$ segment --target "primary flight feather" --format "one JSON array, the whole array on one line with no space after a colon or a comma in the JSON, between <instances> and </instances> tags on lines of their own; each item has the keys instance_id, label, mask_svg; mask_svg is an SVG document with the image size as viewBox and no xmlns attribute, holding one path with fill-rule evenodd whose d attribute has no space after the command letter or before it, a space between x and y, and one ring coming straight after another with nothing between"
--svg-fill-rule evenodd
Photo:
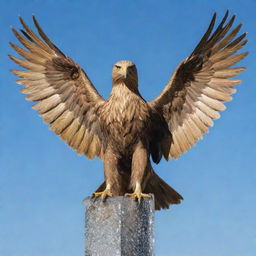
<instances>
[{"instance_id":1,"label":"primary flight feather","mask_svg":"<svg viewBox=\"0 0 256 256\"><path fill-rule=\"evenodd\" d=\"M113 66L112 77L112 89L110 97L106 100L101 97L83 69L54 45L40 27L35 17L33 19L39 35L35 34L20 17L24 29L19 32L12 28L15 36L26 49L10 43L13 48L24 58L22 59L13 56L9 58L27 70L12 70L13 73L21 78L17 82L25 87L20 92L27 94L26 100L37 102L33 107L59 136L80 154L85 154L90 160L96 156L104 160L104 167L105 181L94 194L95 198L100 196L104 200L109 196L126 195L139 200L144 197L149 197L148 193L153 193L155 197L155 209L168 208L170 204L178 204L183 198L157 175L152 168L150 158L158 164L163 155L166 160L177 157L188 150L207 132L214 120L220 117L219 111L226 109L223 102L231 101L231 95L236 91L233 87L242 81L230 78L243 71L245 67L231 67L245 57L247 52L236 54L247 42L245 33L237 36L241 28L241 24L231 30L235 16L228 21L228 11L218 26L214 31L216 16L215 13L206 32L189 57L182 61L177 67L163 91L158 97L147 103L140 94L138 87L138 76L135 64L127 60L119 61Z\"/></svg>"}]
</instances>

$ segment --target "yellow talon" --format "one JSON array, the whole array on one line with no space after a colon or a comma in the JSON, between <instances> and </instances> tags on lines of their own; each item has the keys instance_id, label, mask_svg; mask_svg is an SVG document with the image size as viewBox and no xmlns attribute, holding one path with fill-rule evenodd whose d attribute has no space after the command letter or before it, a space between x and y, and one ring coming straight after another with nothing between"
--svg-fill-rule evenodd
<instances>
[{"instance_id":1,"label":"yellow talon","mask_svg":"<svg viewBox=\"0 0 256 256\"><path fill-rule=\"evenodd\" d=\"M151 197L150 194L148 194L133 192L135 193L126 193L125 196L134 198L134 200L138 200L139 203L141 200L141 198L149 198Z\"/></svg>"},{"instance_id":2,"label":"yellow talon","mask_svg":"<svg viewBox=\"0 0 256 256\"><path fill-rule=\"evenodd\" d=\"M107 197L112 197L113 195L110 189L110 187L108 184L106 188L104 191L100 192L94 192L92 196L92 197L96 198L101 197L103 201L105 201Z\"/></svg>"},{"instance_id":3,"label":"yellow talon","mask_svg":"<svg viewBox=\"0 0 256 256\"><path fill-rule=\"evenodd\" d=\"M125 196L134 198L134 200L138 200L139 203L141 200L141 198L151 198L151 195L149 194L145 194L141 192L141 187L139 183L137 183L135 189L136 190L132 193L126 193Z\"/></svg>"}]
</instances>

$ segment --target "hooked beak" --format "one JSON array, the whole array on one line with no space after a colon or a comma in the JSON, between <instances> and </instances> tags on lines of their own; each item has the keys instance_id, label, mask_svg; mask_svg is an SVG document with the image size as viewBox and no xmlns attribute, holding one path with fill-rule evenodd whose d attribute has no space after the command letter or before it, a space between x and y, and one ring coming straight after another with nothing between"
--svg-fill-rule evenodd
<instances>
[{"instance_id":1,"label":"hooked beak","mask_svg":"<svg viewBox=\"0 0 256 256\"><path fill-rule=\"evenodd\" d=\"M122 73L123 76L126 80L127 76L127 69L125 68L123 68Z\"/></svg>"}]
</instances>

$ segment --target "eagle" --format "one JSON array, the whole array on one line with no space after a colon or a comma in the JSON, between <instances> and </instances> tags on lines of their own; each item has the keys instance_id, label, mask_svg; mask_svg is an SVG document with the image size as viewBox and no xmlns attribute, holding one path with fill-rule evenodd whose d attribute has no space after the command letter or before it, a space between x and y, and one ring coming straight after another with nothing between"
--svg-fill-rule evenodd
<instances>
[{"instance_id":1,"label":"eagle","mask_svg":"<svg viewBox=\"0 0 256 256\"><path fill-rule=\"evenodd\" d=\"M25 69L11 71L21 79L16 82L24 87L20 91L27 95L25 99L36 102L33 107L54 132L73 149L91 159L97 156L104 162L104 181L92 195L96 198L101 198L104 202L108 197L117 196L127 196L139 201L153 194L155 198L155 210L168 208L172 204L179 204L183 198L155 173L152 167L151 161L158 164L163 157L167 160L176 159L182 154L188 151L213 125L213 120L220 118L219 112L225 110L224 102L232 100L231 94L236 93L235 85L239 84L242 80L231 78L243 71L246 67L231 67L246 56L247 52L237 53L247 42L245 33L238 36L242 23L231 29L235 19L235 14L230 19L228 10L215 29L216 15L215 12L207 30L190 55L179 64L173 73L169 81L158 97L150 101L146 101L139 92L138 83L138 75L136 66L132 61L126 60L119 61L113 66L112 75L112 90L108 99L101 97L86 73L76 62L66 55L47 37L34 16L33 20L37 33L33 32L20 16L20 21L23 27L20 31L11 28L15 36L25 48L9 43L22 58L9 55L12 60Z\"/></svg>"}]
</instances>

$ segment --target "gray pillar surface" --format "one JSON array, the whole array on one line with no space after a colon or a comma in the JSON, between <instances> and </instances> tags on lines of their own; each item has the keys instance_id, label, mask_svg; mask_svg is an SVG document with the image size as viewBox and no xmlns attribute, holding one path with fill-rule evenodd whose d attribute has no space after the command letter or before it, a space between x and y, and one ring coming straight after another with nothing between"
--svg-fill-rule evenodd
<instances>
[{"instance_id":1,"label":"gray pillar surface","mask_svg":"<svg viewBox=\"0 0 256 256\"><path fill-rule=\"evenodd\" d=\"M95 199L87 198L84 200L86 209L85 237L86 241L85 256L154 256L154 199L152 195L152 198L143 198L140 203L140 204L131 198L125 197L117 197L109 198L104 202L100 199Z\"/></svg>"}]
</instances>

